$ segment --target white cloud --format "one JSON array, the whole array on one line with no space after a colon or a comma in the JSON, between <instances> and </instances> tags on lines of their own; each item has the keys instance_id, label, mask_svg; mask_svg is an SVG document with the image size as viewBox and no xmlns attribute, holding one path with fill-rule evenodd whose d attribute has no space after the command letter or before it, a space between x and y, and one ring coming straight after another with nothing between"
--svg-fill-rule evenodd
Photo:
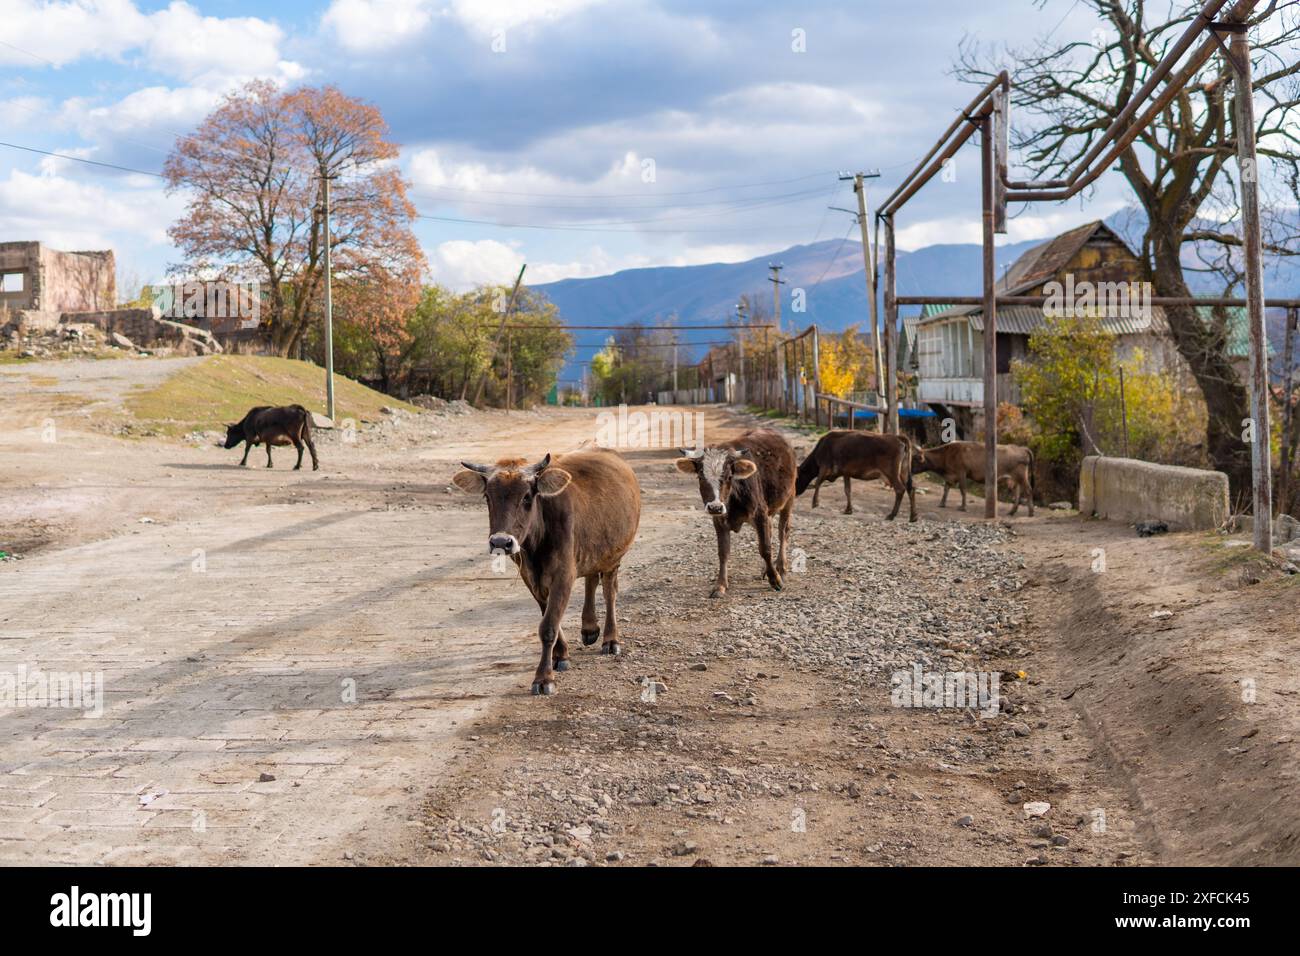
<instances>
[{"instance_id":1,"label":"white cloud","mask_svg":"<svg viewBox=\"0 0 1300 956\"><path fill-rule=\"evenodd\" d=\"M130 0L68 0L61 2L46 0L0 0L0 23L4 24L5 39L27 53L8 46L0 46L0 63L31 67L42 61L59 66L87 57L115 58L137 45L147 29L147 21Z\"/></svg>"},{"instance_id":2,"label":"white cloud","mask_svg":"<svg viewBox=\"0 0 1300 956\"><path fill-rule=\"evenodd\" d=\"M350 50L369 53L390 50L407 44L423 34L436 19L453 20L467 30L483 34L498 30L507 30L542 21L555 21L598 4L603 0L453 0L449 3L433 0L333 0L323 18L326 27L341 45Z\"/></svg>"},{"instance_id":3,"label":"white cloud","mask_svg":"<svg viewBox=\"0 0 1300 956\"><path fill-rule=\"evenodd\" d=\"M461 292L485 284L510 284L526 260L525 282L529 285L539 285L567 278L591 277L651 264L647 257L634 254L614 260L600 245L594 245L585 250L579 258L566 262L535 262L528 259L519 244L511 244L489 239L479 240L451 240L441 243L428 253L433 281Z\"/></svg>"},{"instance_id":4,"label":"white cloud","mask_svg":"<svg viewBox=\"0 0 1300 956\"><path fill-rule=\"evenodd\" d=\"M452 0L451 8L456 19L469 28L484 32L500 29L507 29L542 20L557 20L598 4L602 0Z\"/></svg>"},{"instance_id":5,"label":"white cloud","mask_svg":"<svg viewBox=\"0 0 1300 956\"><path fill-rule=\"evenodd\" d=\"M435 5L427 0L333 0L323 19L326 26L346 49L362 52L375 52L399 46L423 32L434 17Z\"/></svg>"},{"instance_id":6,"label":"white cloud","mask_svg":"<svg viewBox=\"0 0 1300 956\"><path fill-rule=\"evenodd\" d=\"M175 0L165 8L146 15L128 0L0 0L0 18L7 46L0 45L0 64L38 69L44 63L59 67L87 58L121 60L136 52L140 57L138 65L189 81L208 74L251 76L293 70L297 65L281 63L279 48L285 36L279 25L254 17L225 18L206 16L182 0Z\"/></svg>"},{"instance_id":7,"label":"white cloud","mask_svg":"<svg viewBox=\"0 0 1300 956\"><path fill-rule=\"evenodd\" d=\"M167 244L166 228L179 216L181 199L164 195L160 185L145 177L124 176L121 187L114 189L69 178L61 174L72 164L64 160L48 158L38 176L12 169L7 179L0 181L0 234L13 239L38 240L61 249L114 248L113 237L130 239L135 244ZM59 150L70 155L76 155L76 150Z\"/></svg>"}]
</instances>

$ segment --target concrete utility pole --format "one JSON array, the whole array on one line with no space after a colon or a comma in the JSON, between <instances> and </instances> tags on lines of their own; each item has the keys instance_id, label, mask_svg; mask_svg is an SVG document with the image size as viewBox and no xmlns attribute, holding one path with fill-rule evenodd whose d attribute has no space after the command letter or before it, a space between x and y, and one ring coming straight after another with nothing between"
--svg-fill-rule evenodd
<instances>
[{"instance_id":1,"label":"concrete utility pole","mask_svg":"<svg viewBox=\"0 0 1300 956\"><path fill-rule=\"evenodd\" d=\"M996 448L997 436L997 351L996 274L994 254L995 214L994 210L996 169L994 159L992 119L986 114L979 122L981 141L982 249L983 253L984 379L984 392L983 399L985 435L985 519L997 519L998 481Z\"/></svg>"},{"instance_id":2,"label":"concrete utility pole","mask_svg":"<svg viewBox=\"0 0 1300 956\"><path fill-rule=\"evenodd\" d=\"M1250 404L1254 431L1252 446L1253 494L1253 544L1256 549L1267 554L1272 552L1272 497L1267 345L1263 281L1252 69L1247 28L1244 23L1214 23L1212 29L1232 32L1228 56L1235 73L1233 124L1237 148L1244 245L1245 282L1249 323L1249 376L1251 392Z\"/></svg>"},{"instance_id":3,"label":"concrete utility pole","mask_svg":"<svg viewBox=\"0 0 1300 956\"><path fill-rule=\"evenodd\" d=\"M882 359L880 328L878 313L876 271L868 234L868 221L865 186L865 178L877 178L881 175L879 171L865 172L839 175L840 181L853 180L858 209L856 215L860 229L872 331L872 344L877 392L884 396L885 364Z\"/></svg>"},{"instance_id":4,"label":"concrete utility pole","mask_svg":"<svg viewBox=\"0 0 1300 956\"><path fill-rule=\"evenodd\" d=\"M326 372L327 416L332 423L335 418L334 371L332 325L332 278L330 212L330 176L322 173L321 178L323 186L324 252L325 288L324 329Z\"/></svg>"}]
</instances>

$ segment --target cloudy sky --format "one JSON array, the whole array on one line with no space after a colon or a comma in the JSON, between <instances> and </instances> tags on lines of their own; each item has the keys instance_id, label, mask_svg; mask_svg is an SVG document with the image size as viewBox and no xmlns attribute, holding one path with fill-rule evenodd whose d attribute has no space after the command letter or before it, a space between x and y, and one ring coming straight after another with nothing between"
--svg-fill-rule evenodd
<instances>
[{"instance_id":1,"label":"cloudy sky","mask_svg":"<svg viewBox=\"0 0 1300 956\"><path fill-rule=\"evenodd\" d=\"M870 193L885 196L973 93L948 74L961 37L1018 44L1039 35L1088 37L1095 24L1073 0L941 0L853 3L836 0L342 0L270 4L228 0L162 4L131 0L0 0L0 141L147 171L158 171L176 136L190 131L227 91L255 77L286 84L332 84L380 106L402 148L402 163L422 215L417 229L435 280L455 285L507 281L525 260L531 282L612 272L626 267L741 260L817 239L839 239L852 225L848 216L825 208L854 202L838 170L880 169ZM5 147L0 147L0 240L39 239L61 249L115 248L123 277L153 281L177 258L165 230L183 211L184 196L164 194L160 180ZM902 247L978 239L977 153L973 145L958 160L956 183L933 183L899 221ZM1121 207L1120 185L1105 182L1089 203L1034 208L1014 221L1008 241L1042 237Z\"/></svg>"}]
</instances>

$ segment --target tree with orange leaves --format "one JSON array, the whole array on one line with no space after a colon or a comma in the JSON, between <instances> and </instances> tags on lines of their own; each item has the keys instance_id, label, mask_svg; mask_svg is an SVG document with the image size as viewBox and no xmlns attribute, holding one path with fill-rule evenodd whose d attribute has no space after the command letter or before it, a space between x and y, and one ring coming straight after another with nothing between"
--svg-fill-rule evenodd
<instances>
[{"instance_id":1,"label":"tree with orange leaves","mask_svg":"<svg viewBox=\"0 0 1300 956\"><path fill-rule=\"evenodd\" d=\"M308 326L322 315L324 280L323 181L330 179L332 269L339 289L369 290L382 304L384 329L390 329L407 294L417 298L425 260L410 226L417 214L394 162L399 152L378 109L330 87L282 90L267 81L254 81L225 98L192 134L179 138L163 169L170 191L186 190L190 196L184 217L170 227L169 235L188 257L184 269L232 279L259 280L266 285L262 322L269 344L281 356L294 352ZM412 286L399 294L397 286Z\"/></svg>"}]
</instances>

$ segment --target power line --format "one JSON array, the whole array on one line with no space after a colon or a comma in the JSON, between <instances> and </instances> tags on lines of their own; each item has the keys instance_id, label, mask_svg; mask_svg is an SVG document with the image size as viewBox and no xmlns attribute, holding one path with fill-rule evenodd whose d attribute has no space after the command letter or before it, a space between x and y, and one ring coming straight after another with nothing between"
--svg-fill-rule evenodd
<instances>
[{"instance_id":1,"label":"power line","mask_svg":"<svg viewBox=\"0 0 1300 956\"><path fill-rule=\"evenodd\" d=\"M0 142L0 146L48 156L129 173L165 179L166 177L159 173L146 171L104 162L74 156L6 142Z\"/></svg>"},{"instance_id":2,"label":"power line","mask_svg":"<svg viewBox=\"0 0 1300 956\"><path fill-rule=\"evenodd\" d=\"M438 189L451 191L500 195L533 196L547 198L599 199L614 198L646 198L646 193L614 193L592 194L549 193L530 191L518 191L479 189L449 186L429 186L424 189ZM826 170L791 178L741 184L730 184L693 190L675 191L656 191L655 196L694 195L733 189L756 188L764 186L789 184L836 173L836 170Z\"/></svg>"}]
</instances>

